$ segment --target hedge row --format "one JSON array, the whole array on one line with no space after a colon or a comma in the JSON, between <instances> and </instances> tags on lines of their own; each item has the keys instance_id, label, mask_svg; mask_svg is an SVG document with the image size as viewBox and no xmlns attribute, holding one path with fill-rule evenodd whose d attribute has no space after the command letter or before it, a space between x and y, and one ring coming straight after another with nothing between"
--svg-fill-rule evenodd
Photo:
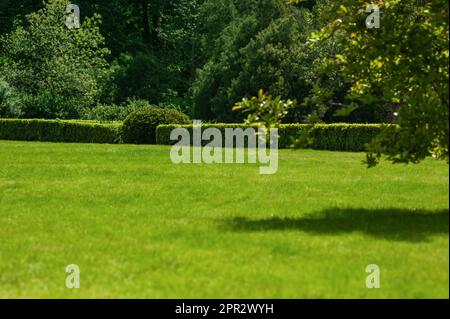
<instances>
[{"instance_id":1,"label":"hedge row","mask_svg":"<svg viewBox=\"0 0 450 319\"><path fill-rule=\"evenodd\" d=\"M34 119L0 119L0 139L13 140L38 141L59 142L99 143L118 143L120 140L120 130L121 124L102 124L93 122L81 121L46 120Z\"/></svg>"},{"instance_id":2,"label":"hedge row","mask_svg":"<svg viewBox=\"0 0 450 319\"><path fill-rule=\"evenodd\" d=\"M118 143L122 141L120 123L110 124L82 121L44 120L32 119L28 120L18 119L0 119L0 139L13 140L93 143ZM379 124L320 124L312 127L302 124L287 124L279 127L279 148L288 148L292 143L304 130L308 130L312 141L311 148L322 150L351 151L365 151L365 145L381 132L383 126ZM188 125L161 125L156 128L156 144L171 145L177 142L169 140L171 131L176 128L186 128L192 134L192 124ZM220 130L224 139L226 128L240 128L245 129L250 126L239 124L202 124L202 130L214 127ZM204 140L204 144L209 142Z\"/></svg>"},{"instance_id":3,"label":"hedge row","mask_svg":"<svg viewBox=\"0 0 450 319\"><path fill-rule=\"evenodd\" d=\"M312 149L324 150L347 151L353 151L357 152L366 150L366 144L381 132L383 125L379 124L319 124L312 127L302 124L288 124L281 125L278 132L279 136L279 148L289 148L295 139L299 137L304 130L309 130L309 135L312 141ZM171 131L176 128L186 128L192 136L192 125L159 125L156 130L156 144L171 145L178 141L170 141L170 135ZM217 128L221 131L223 139L225 136L225 128L240 128L245 129L250 126L235 124L202 124L202 131L208 128ZM202 143L207 144L208 140ZM222 142L224 146L225 141Z\"/></svg>"}]
</instances>

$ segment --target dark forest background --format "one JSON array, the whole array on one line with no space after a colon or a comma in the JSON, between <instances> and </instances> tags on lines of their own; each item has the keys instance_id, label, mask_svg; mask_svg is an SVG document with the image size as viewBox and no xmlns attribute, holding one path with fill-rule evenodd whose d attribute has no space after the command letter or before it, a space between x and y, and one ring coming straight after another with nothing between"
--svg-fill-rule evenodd
<instances>
[{"instance_id":1,"label":"dark forest background","mask_svg":"<svg viewBox=\"0 0 450 319\"><path fill-rule=\"evenodd\" d=\"M333 43L329 42L319 48L310 48L307 42L311 32L321 26L321 11L327 1L306 1L299 4L290 4L282 0L115 0L95 1L77 0L76 4L81 8L81 27L92 33L91 18L98 19L99 35L105 39L90 49L98 51L102 47L110 51L101 55L108 65L92 64L93 72L107 73L93 79L96 83L93 88L79 88L90 99L62 98L51 89L41 87L32 92L20 81L11 68L0 75L0 87L9 98L9 104L17 103L15 110L0 115L12 117L76 118L97 119L121 119L128 110L147 103L162 107L179 109L193 117L210 121L231 122L243 119L239 113L231 111L232 106L243 98L255 95L260 88L271 94L301 101L304 107L291 112L285 122L300 122L313 115L326 122L341 121L335 110L349 103L344 99L346 87L345 81L337 73L321 74L319 68L321 58L333 52ZM21 35L17 34L18 27L33 23L27 16L43 8L43 0L1 0L0 5L0 34L9 38L3 41L2 54L19 61L14 51L21 43ZM389 119L389 112L383 107L378 107L375 101L368 101L363 108L346 117L347 122L382 122ZM29 78L38 77L45 65L33 69ZM317 94L317 83L320 79L321 90L329 90L328 94ZM69 81L67 90L77 90L76 81ZM49 60L59 54L56 48L54 52L49 52ZM41 32L46 32L45 27L52 28L50 24L39 28ZM61 27L59 32L69 32ZM12 102L14 95L19 96ZM52 67L52 62L45 67Z\"/></svg>"},{"instance_id":2,"label":"dark forest background","mask_svg":"<svg viewBox=\"0 0 450 319\"><path fill-rule=\"evenodd\" d=\"M81 30L69 30L63 26L65 0L52 0L45 10L42 0L0 0L0 64L1 68L0 79L0 117L75 118L98 120L121 120L133 109L148 104L166 108L175 108L195 118L213 122L241 122L243 115L231 110L233 105L244 97L255 96L260 88L274 96L298 100L300 106L289 112L284 122L304 122L312 117L323 122L355 122L370 123L393 122L396 106L372 94L361 99L352 99L346 94L352 83L334 68L324 68L323 60L340 52L339 44L332 38L312 47L309 42L312 33L330 22L329 8L334 1L322 0L310 0L292 3L282 0L134 0L75 1L81 10Z\"/></svg>"}]
</instances>

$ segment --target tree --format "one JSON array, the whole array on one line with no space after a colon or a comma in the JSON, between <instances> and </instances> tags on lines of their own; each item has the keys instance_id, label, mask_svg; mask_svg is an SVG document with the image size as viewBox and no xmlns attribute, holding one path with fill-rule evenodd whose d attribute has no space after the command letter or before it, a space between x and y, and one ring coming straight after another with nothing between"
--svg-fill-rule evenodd
<instances>
[{"instance_id":1,"label":"tree","mask_svg":"<svg viewBox=\"0 0 450 319\"><path fill-rule=\"evenodd\" d=\"M306 80L309 68L308 63L310 58L305 45L311 24L310 12L305 9L299 10L281 0L245 1L220 0L206 2L202 9L207 23L219 21L210 36L206 31L203 51L207 52L206 63L198 72L195 80L191 88L194 112L194 116L208 120L216 120L230 122L242 119L242 115L231 111L233 104L245 97L250 97L256 94L260 88L274 95L280 95L286 98L300 99L306 95L310 88ZM226 17L225 22L220 20L219 15ZM221 31L217 26L223 27Z\"/></svg>"},{"instance_id":2,"label":"tree","mask_svg":"<svg viewBox=\"0 0 450 319\"><path fill-rule=\"evenodd\" d=\"M24 108L23 112L25 117L62 118L78 118L80 111L84 108L92 107L95 103L101 90L101 83L107 75L107 63L105 58L110 51L103 47L104 40L99 31L100 16L96 15L91 18L85 18L80 29L70 29L66 27L66 7L70 3L66 0L51 0L46 3L44 8L26 16L26 23L20 25L11 33L1 38L1 46L4 57L0 66L2 74L8 84L16 89L23 98Z\"/></svg>"},{"instance_id":3,"label":"tree","mask_svg":"<svg viewBox=\"0 0 450 319\"><path fill-rule=\"evenodd\" d=\"M449 127L448 117L449 113L448 67L449 61L449 30L448 23L449 13L448 2L444 0L432 0L421 2L414 0L387 0L377 1L381 14L381 28L368 28L365 23L368 16L366 0L345 0L338 2L329 2L325 16L330 22L314 35L314 39L321 41L332 38L336 39L343 50L327 61L328 64L336 65L351 84L347 94L354 98L365 98L376 95L382 100L381 102L398 112L398 126L387 126L385 131L371 143L367 157L369 165L375 165L383 153L391 161L404 163L411 162L416 163L429 156L448 159Z\"/></svg>"}]
</instances>

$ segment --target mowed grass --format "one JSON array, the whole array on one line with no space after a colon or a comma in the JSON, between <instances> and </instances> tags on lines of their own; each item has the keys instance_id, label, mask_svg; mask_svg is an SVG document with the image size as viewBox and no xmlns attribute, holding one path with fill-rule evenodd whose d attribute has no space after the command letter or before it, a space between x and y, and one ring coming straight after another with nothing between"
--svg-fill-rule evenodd
<instances>
[{"instance_id":1,"label":"mowed grass","mask_svg":"<svg viewBox=\"0 0 450 319\"><path fill-rule=\"evenodd\" d=\"M0 298L369 298L449 298L449 172L447 163L430 159L418 165L393 165L387 162L369 170L361 163L365 154L301 150L280 150L279 172L274 175L260 175L256 164L235 165L171 164L168 147L157 146L62 144L0 141ZM81 269L81 289L66 289L65 266L76 263ZM367 289L365 267L375 263L381 268L381 289Z\"/></svg>"}]
</instances>

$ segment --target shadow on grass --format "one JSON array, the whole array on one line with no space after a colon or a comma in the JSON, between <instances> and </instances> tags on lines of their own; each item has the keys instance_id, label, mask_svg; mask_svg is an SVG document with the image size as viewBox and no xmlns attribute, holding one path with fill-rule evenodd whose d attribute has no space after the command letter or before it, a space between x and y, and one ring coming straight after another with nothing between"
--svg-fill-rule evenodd
<instances>
[{"instance_id":1,"label":"shadow on grass","mask_svg":"<svg viewBox=\"0 0 450 319\"><path fill-rule=\"evenodd\" d=\"M227 231L248 232L277 231L300 231L328 235L349 233L354 232L359 232L367 235L395 241L408 241L412 242L429 241L429 236L436 235L444 235L449 233L449 210L444 210L434 211L399 209L344 209L336 208L321 211L314 215L295 218L282 218L274 217L266 219L251 219L244 217L236 217L231 219L225 220L224 226Z\"/></svg>"}]
</instances>

